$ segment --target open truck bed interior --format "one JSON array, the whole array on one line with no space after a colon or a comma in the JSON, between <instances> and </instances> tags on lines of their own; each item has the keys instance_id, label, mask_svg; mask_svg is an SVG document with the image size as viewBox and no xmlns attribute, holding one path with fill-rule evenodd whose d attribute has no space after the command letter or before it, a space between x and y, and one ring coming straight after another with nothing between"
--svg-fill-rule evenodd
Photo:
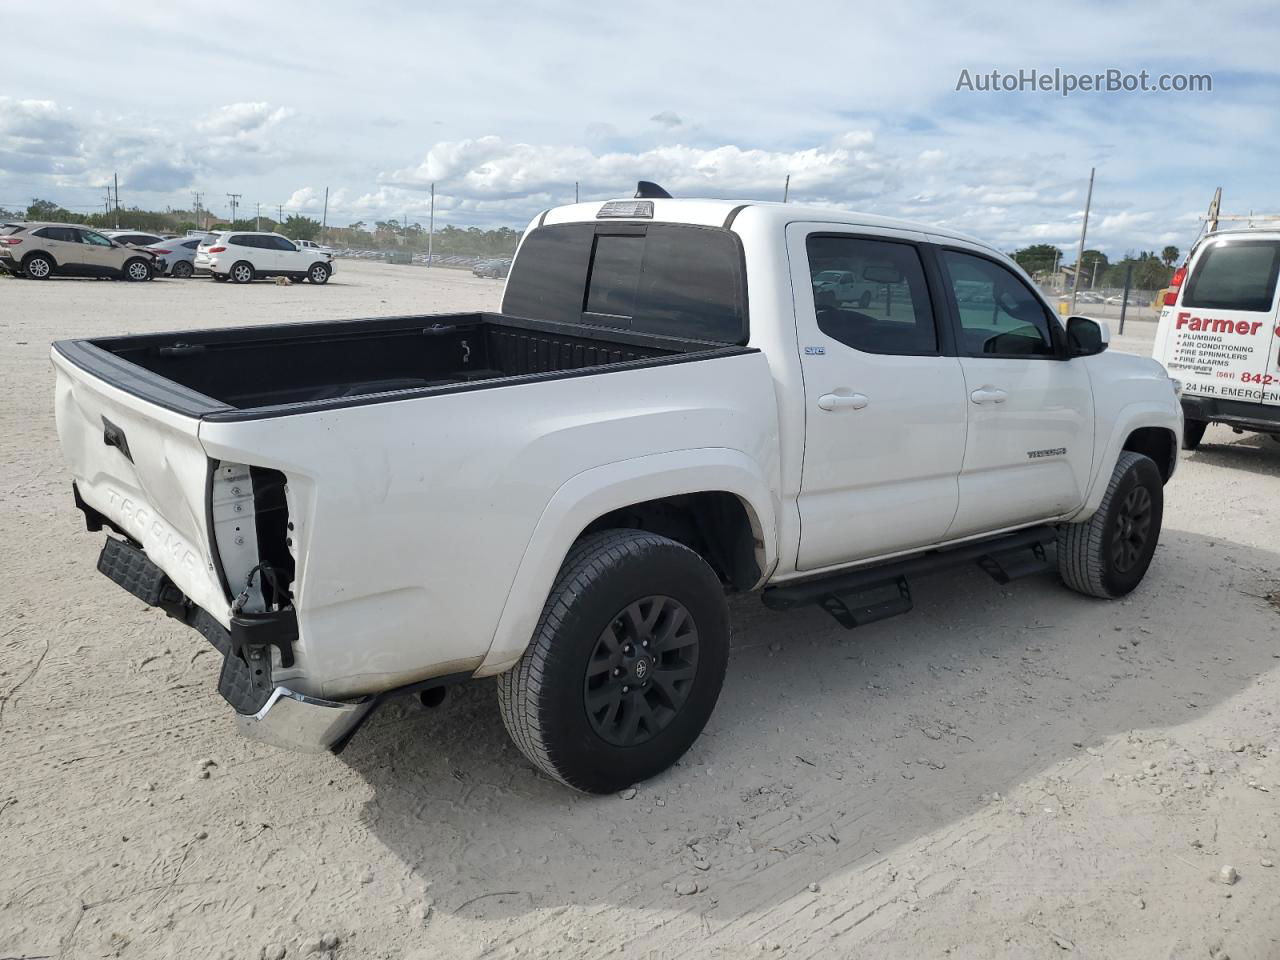
<instances>
[{"instance_id":1,"label":"open truck bed interior","mask_svg":"<svg viewBox=\"0 0 1280 960\"><path fill-rule=\"evenodd\" d=\"M528 319L493 313L467 313L260 326L62 341L54 345L69 360L107 382L180 413L211 419L245 419L442 392L596 372L744 352L744 347L600 327Z\"/></svg>"}]
</instances>

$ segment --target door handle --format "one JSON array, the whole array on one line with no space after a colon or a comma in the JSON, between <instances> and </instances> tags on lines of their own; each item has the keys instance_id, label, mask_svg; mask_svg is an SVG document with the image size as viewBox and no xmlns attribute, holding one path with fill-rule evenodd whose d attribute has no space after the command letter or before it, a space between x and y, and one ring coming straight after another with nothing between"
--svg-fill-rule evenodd
<instances>
[{"instance_id":1,"label":"door handle","mask_svg":"<svg viewBox=\"0 0 1280 960\"><path fill-rule=\"evenodd\" d=\"M832 394L824 394L818 400L818 407L825 411L833 411L843 409L861 410L868 405L869 401L865 395L857 394L846 395Z\"/></svg>"},{"instance_id":2,"label":"door handle","mask_svg":"<svg viewBox=\"0 0 1280 960\"><path fill-rule=\"evenodd\" d=\"M971 392L971 401L980 405L990 403L999 404L1005 402L1008 398L1008 394L1005 390L989 385L985 385Z\"/></svg>"}]
</instances>

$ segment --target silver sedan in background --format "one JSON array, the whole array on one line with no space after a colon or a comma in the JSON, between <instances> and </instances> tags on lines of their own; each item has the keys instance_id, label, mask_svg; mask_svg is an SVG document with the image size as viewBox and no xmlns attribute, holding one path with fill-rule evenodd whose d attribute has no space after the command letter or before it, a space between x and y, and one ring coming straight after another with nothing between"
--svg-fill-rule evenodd
<instances>
[{"instance_id":1,"label":"silver sedan in background","mask_svg":"<svg viewBox=\"0 0 1280 960\"><path fill-rule=\"evenodd\" d=\"M191 278L194 273L194 260L198 246L207 239L202 236L188 236L161 240L146 248L156 256L155 267L157 275L166 275L181 279Z\"/></svg>"}]
</instances>

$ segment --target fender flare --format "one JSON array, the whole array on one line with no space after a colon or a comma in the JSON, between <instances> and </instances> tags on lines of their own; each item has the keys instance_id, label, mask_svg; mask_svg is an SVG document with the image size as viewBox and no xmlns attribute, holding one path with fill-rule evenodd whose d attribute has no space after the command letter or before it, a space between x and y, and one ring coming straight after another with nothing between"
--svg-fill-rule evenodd
<instances>
[{"instance_id":1,"label":"fender flare","mask_svg":"<svg viewBox=\"0 0 1280 960\"><path fill-rule=\"evenodd\" d=\"M1094 460L1094 467L1085 501L1081 509L1067 518L1067 522L1080 522L1093 515L1100 504L1110 481L1111 475L1126 440L1136 430L1148 427L1167 429L1174 435L1175 453L1170 469L1170 478L1176 470L1177 450L1180 446L1183 428L1180 404L1171 412L1168 406L1153 400L1142 400L1125 405L1112 420L1112 430L1105 443L1105 447L1099 446L1101 452Z\"/></svg>"},{"instance_id":2,"label":"fender flare","mask_svg":"<svg viewBox=\"0 0 1280 960\"><path fill-rule=\"evenodd\" d=\"M758 541L762 543L761 582L767 579L778 560L777 525L778 502L760 466L742 451L726 448L700 448L649 455L595 467L571 477L558 488L547 503L529 539L507 596L487 654L475 676L488 676L503 672L518 660L529 643L564 558L583 530L593 521L611 511L645 501L691 493L721 491L736 495L743 503Z\"/></svg>"}]
</instances>

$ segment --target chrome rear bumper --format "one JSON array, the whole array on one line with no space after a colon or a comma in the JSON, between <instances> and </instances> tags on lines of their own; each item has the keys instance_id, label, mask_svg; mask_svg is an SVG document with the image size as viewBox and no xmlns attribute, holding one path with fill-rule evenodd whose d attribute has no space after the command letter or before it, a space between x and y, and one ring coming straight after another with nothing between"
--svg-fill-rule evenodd
<instances>
[{"instance_id":1,"label":"chrome rear bumper","mask_svg":"<svg viewBox=\"0 0 1280 960\"><path fill-rule=\"evenodd\" d=\"M345 703L307 696L283 686L276 686L261 709L254 715L235 714L237 729L241 735L280 747L303 752L323 752L341 745L374 705L373 696Z\"/></svg>"}]
</instances>

